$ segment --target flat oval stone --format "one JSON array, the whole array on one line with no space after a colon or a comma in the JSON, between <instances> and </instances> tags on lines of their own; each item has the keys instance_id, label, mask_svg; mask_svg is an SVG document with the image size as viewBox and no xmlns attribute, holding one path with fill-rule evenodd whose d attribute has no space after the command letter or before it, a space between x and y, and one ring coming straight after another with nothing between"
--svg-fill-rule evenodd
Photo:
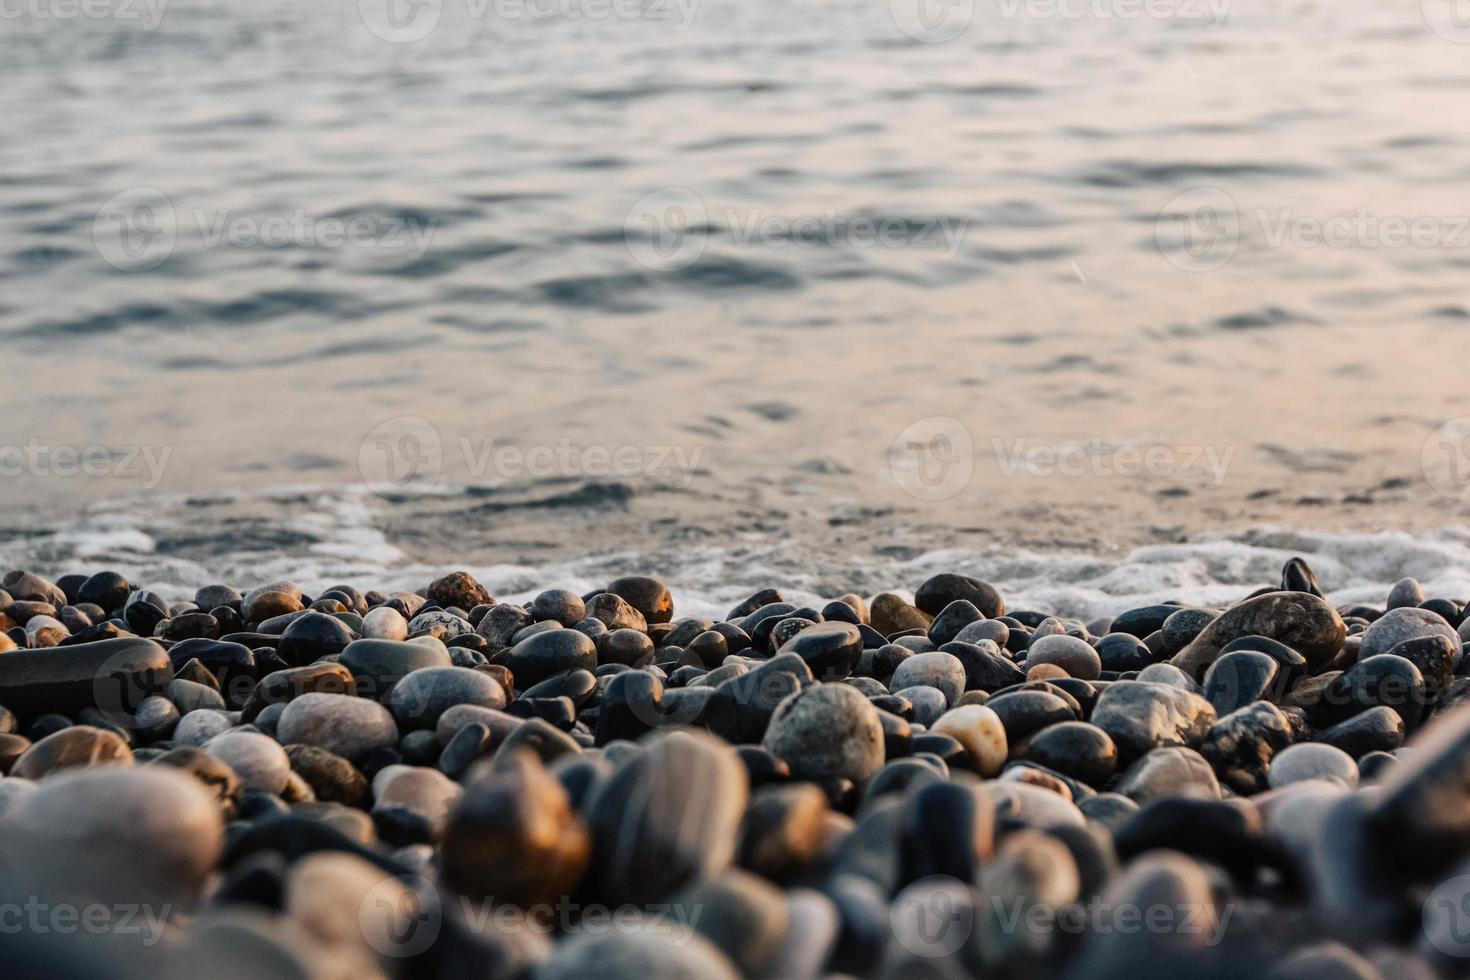
<instances>
[{"instance_id":1,"label":"flat oval stone","mask_svg":"<svg viewBox=\"0 0 1470 980\"><path fill-rule=\"evenodd\" d=\"M998 773L1005 763L1008 753L1007 732L999 715L989 707L980 705L963 705L950 710L936 721L931 730L935 734L950 736L959 741L968 755L976 772L985 777L991 777Z\"/></svg>"},{"instance_id":2,"label":"flat oval stone","mask_svg":"<svg viewBox=\"0 0 1470 980\"><path fill-rule=\"evenodd\" d=\"M218 802L194 780L170 767L152 765L135 768L108 767L67 772L43 781L6 815L6 832L0 843L11 884L46 901L94 901L108 903L174 904L188 908L195 901L221 854L224 827Z\"/></svg>"},{"instance_id":3,"label":"flat oval stone","mask_svg":"<svg viewBox=\"0 0 1470 980\"><path fill-rule=\"evenodd\" d=\"M320 612L305 612L290 623L282 634L277 645L277 652L287 663L298 666L312 663L322 657L340 653L355 639L353 632L343 623L333 616Z\"/></svg>"},{"instance_id":4,"label":"flat oval stone","mask_svg":"<svg viewBox=\"0 0 1470 980\"><path fill-rule=\"evenodd\" d=\"M1435 612L1418 608L1397 608L1390 610L1371 624L1363 635L1363 643L1359 655L1360 662L1376 655L1388 653L1394 646L1407 640L1434 635L1444 636L1456 644L1460 644L1459 632Z\"/></svg>"},{"instance_id":5,"label":"flat oval stone","mask_svg":"<svg viewBox=\"0 0 1470 980\"><path fill-rule=\"evenodd\" d=\"M241 711L242 721L251 722L269 705L288 702L306 693L351 694L354 690L354 678L349 669L338 662L323 662L274 672L261 679L252 691Z\"/></svg>"},{"instance_id":6,"label":"flat oval stone","mask_svg":"<svg viewBox=\"0 0 1470 980\"><path fill-rule=\"evenodd\" d=\"M1100 728L1081 721L1065 721L1043 728L1015 748L1015 757L1035 762L1094 787L1101 787L1112 777L1117 765L1117 750L1110 736Z\"/></svg>"},{"instance_id":7,"label":"flat oval stone","mask_svg":"<svg viewBox=\"0 0 1470 980\"><path fill-rule=\"evenodd\" d=\"M235 772L245 789L253 789L279 795L285 788L291 772L290 761L280 743L262 734L244 731L228 731L212 738L201 747L223 761Z\"/></svg>"},{"instance_id":8,"label":"flat oval stone","mask_svg":"<svg viewBox=\"0 0 1470 980\"><path fill-rule=\"evenodd\" d=\"M51 711L72 714L86 707L96 707L116 717L130 717L145 698L162 692L173 678L172 662L163 647L152 640L133 637L33 650L15 650L0 658L0 704L24 718Z\"/></svg>"},{"instance_id":9,"label":"flat oval stone","mask_svg":"<svg viewBox=\"0 0 1470 980\"><path fill-rule=\"evenodd\" d=\"M1279 670L1277 661L1265 653L1241 650L1222 654L1207 671L1203 686L1203 693L1218 715L1223 716L1269 695Z\"/></svg>"},{"instance_id":10,"label":"flat oval stone","mask_svg":"<svg viewBox=\"0 0 1470 980\"><path fill-rule=\"evenodd\" d=\"M947 606L958 599L970 602L988 619L995 619L1005 613L1004 601L999 592L991 585L975 578L954 573L941 573L925 581L915 592L915 607L932 616L936 616Z\"/></svg>"},{"instance_id":11,"label":"flat oval stone","mask_svg":"<svg viewBox=\"0 0 1470 980\"><path fill-rule=\"evenodd\" d=\"M11 768L10 776L37 781L52 773L65 769L113 765L131 765L134 757L127 743L111 731L84 725L74 725L39 740L22 754Z\"/></svg>"},{"instance_id":12,"label":"flat oval stone","mask_svg":"<svg viewBox=\"0 0 1470 980\"><path fill-rule=\"evenodd\" d=\"M996 714L1004 726L1008 742L1016 743L1049 726L1062 722L1076 720L1079 716L1078 710L1057 692L1038 689L1023 689L1010 692L1003 692L987 699L985 706Z\"/></svg>"},{"instance_id":13,"label":"flat oval stone","mask_svg":"<svg viewBox=\"0 0 1470 980\"><path fill-rule=\"evenodd\" d=\"M1042 637L1033 641L1028 648L1025 664L1027 671L1041 664L1052 664L1064 670L1069 676L1085 680L1097 679L1102 668L1099 653L1083 639L1064 634Z\"/></svg>"},{"instance_id":14,"label":"flat oval stone","mask_svg":"<svg viewBox=\"0 0 1470 980\"><path fill-rule=\"evenodd\" d=\"M318 747L298 743L286 745L284 749L292 771L301 777L312 789L319 801L339 803L355 807L365 807L370 801L369 785L364 775L345 758Z\"/></svg>"},{"instance_id":15,"label":"flat oval stone","mask_svg":"<svg viewBox=\"0 0 1470 980\"><path fill-rule=\"evenodd\" d=\"M662 901L693 882L709 878L731 864L747 796L747 776L733 748L705 734L685 730L656 736L644 749L619 762L612 775L595 792L585 808L593 837L593 858L590 868L596 889L606 900L640 904Z\"/></svg>"},{"instance_id":16,"label":"flat oval stone","mask_svg":"<svg viewBox=\"0 0 1470 980\"><path fill-rule=\"evenodd\" d=\"M333 694L307 693L289 703L277 726L278 740L284 744L297 743L318 746L353 762L375 749L390 748L396 744L399 734L391 714L381 704L364 698Z\"/></svg>"},{"instance_id":17,"label":"flat oval stone","mask_svg":"<svg viewBox=\"0 0 1470 980\"><path fill-rule=\"evenodd\" d=\"M821 623L804 629L781 645L776 654L794 654L807 663L814 678L827 681L838 681L850 675L861 657L863 647L861 634L857 626L843 622Z\"/></svg>"},{"instance_id":18,"label":"flat oval stone","mask_svg":"<svg viewBox=\"0 0 1470 980\"><path fill-rule=\"evenodd\" d=\"M450 667L452 662L447 650L443 646L411 641L396 641L369 639L352 641L341 653L339 663L352 673L359 696L375 698L382 695L407 675L417 670L432 667Z\"/></svg>"},{"instance_id":19,"label":"flat oval stone","mask_svg":"<svg viewBox=\"0 0 1470 980\"><path fill-rule=\"evenodd\" d=\"M492 709L504 709L508 703L505 690L492 676L477 670L451 666L422 668L411 672L394 685L388 699L388 705L401 731L406 732L416 729L434 729L443 713L456 705L469 704Z\"/></svg>"},{"instance_id":20,"label":"flat oval stone","mask_svg":"<svg viewBox=\"0 0 1470 980\"><path fill-rule=\"evenodd\" d=\"M1216 719L1214 708L1201 697L1163 684L1134 681L1111 683L1101 694L1092 712L1091 722L1109 734L1124 759L1132 759L1163 745L1198 745Z\"/></svg>"},{"instance_id":21,"label":"flat oval stone","mask_svg":"<svg viewBox=\"0 0 1470 980\"><path fill-rule=\"evenodd\" d=\"M586 634L574 629L554 628L525 639L511 648L506 664L513 674L518 688L525 689L553 675L573 670L593 671L597 666L597 649L595 644Z\"/></svg>"},{"instance_id":22,"label":"flat oval stone","mask_svg":"<svg viewBox=\"0 0 1470 980\"><path fill-rule=\"evenodd\" d=\"M937 689L943 694L946 706L953 705L966 690L967 676L965 664L953 654L939 651L914 654L899 664L890 681L889 687L895 691L914 686L922 686Z\"/></svg>"},{"instance_id":23,"label":"flat oval stone","mask_svg":"<svg viewBox=\"0 0 1470 980\"><path fill-rule=\"evenodd\" d=\"M1138 760L1120 777L1113 791L1126 796L1141 805L1169 796L1188 795L1216 799L1221 796L1218 781L1211 767L1201 754L1189 748L1175 746L1152 750Z\"/></svg>"},{"instance_id":24,"label":"flat oval stone","mask_svg":"<svg viewBox=\"0 0 1470 980\"><path fill-rule=\"evenodd\" d=\"M848 779L860 784L880 768L884 760L884 737L877 711L863 695L852 687L840 684L814 684L785 698L774 711L762 742L766 749L790 764L795 777L817 780Z\"/></svg>"},{"instance_id":25,"label":"flat oval stone","mask_svg":"<svg viewBox=\"0 0 1470 980\"><path fill-rule=\"evenodd\" d=\"M1317 743L1305 743L1291 746L1276 754L1271 763L1269 778L1271 788L1280 788L1293 783L1314 779L1326 779L1335 780L1350 789L1356 788L1359 777L1358 765L1351 756L1333 746Z\"/></svg>"},{"instance_id":26,"label":"flat oval stone","mask_svg":"<svg viewBox=\"0 0 1470 980\"><path fill-rule=\"evenodd\" d=\"M621 597L642 615L648 625L672 622L674 605L672 597L667 587L657 579L645 576L626 576L617 579L608 585L606 592Z\"/></svg>"},{"instance_id":27,"label":"flat oval stone","mask_svg":"<svg viewBox=\"0 0 1470 980\"><path fill-rule=\"evenodd\" d=\"M394 608L387 606L379 606L369 611L363 616L361 634L362 638L369 638L396 641L404 641L409 637L408 621Z\"/></svg>"},{"instance_id":28,"label":"flat oval stone","mask_svg":"<svg viewBox=\"0 0 1470 980\"><path fill-rule=\"evenodd\" d=\"M1199 679L1230 642L1244 636L1262 636L1277 640L1305 656L1313 670L1321 669L1335 657L1346 637L1346 627L1338 613L1321 598L1305 592L1273 592L1245 600L1231 607L1208 625L1191 644L1173 658L1172 662L1194 678Z\"/></svg>"}]
</instances>

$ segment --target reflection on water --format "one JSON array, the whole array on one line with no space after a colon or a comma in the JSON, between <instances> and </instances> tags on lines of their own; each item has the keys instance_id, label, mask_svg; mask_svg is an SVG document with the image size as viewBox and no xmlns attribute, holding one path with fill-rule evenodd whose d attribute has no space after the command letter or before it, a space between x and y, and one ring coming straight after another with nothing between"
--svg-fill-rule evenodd
<instances>
[{"instance_id":1,"label":"reflection on water","mask_svg":"<svg viewBox=\"0 0 1470 980\"><path fill-rule=\"evenodd\" d=\"M1416 473L1425 436L1447 418L1469 414L1459 357L1470 312L1465 146L1470 60L1436 5L1183 0L1146 6L1164 16L1118 16L1129 4L986 0L930 9L904 0L667 0L601 5L443 0L426 35L415 6L350 1L117 0L112 18L23 15L0 23L0 443L170 449L160 489L177 491L361 480L364 437L390 418L424 419L440 439L444 479L479 484L504 475L463 444L700 449L699 492L768 509L809 492L857 510L916 503L886 465L891 444L909 426L937 416L957 420L972 440L974 478L924 513L977 524L976 508L1117 502L1114 484L1006 480L998 446L1158 445L1234 452L1223 483L1202 472L1151 483L1123 522L1145 522L1158 492L1185 485L1171 520L1272 516L1270 505L1320 494L1333 503ZM61 480L25 470L11 483L17 500L39 506L139 488L125 480Z\"/></svg>"}]
</instances>

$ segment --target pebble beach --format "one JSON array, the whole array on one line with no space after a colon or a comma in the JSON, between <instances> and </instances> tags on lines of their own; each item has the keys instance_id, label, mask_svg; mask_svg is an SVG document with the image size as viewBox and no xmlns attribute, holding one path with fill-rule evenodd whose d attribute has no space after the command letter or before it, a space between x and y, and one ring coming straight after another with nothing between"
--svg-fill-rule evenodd
<instances>
[{"instance_id":1,"label":"pebble beach","mask_svg":"<svg viewBox=\"0 0 1470 980\"><path fill-rule=\"evenodd\" d=\"M550 588L523 602L498 601L468 572L449 572L415 591L378 592L343 583L310 596L293 582L201 584L191 601L170 601L113 571L54 577L14 570L0 578L0 900L7 976L450 977L1060 977L1450 978L1464 975L1470 944L1462 911L1470 889L1470 678L1464 598L1431 595L1408 577L1374 601L1331 605L1309 563L1297 557L1247 597L1223 607L1162 601L1086 622L1013 606L988 582L941 572L907 590L797 605L773 582L718 617L684 617L658 578L627 574L585 594Z\"/></svg>"}]
</instances>

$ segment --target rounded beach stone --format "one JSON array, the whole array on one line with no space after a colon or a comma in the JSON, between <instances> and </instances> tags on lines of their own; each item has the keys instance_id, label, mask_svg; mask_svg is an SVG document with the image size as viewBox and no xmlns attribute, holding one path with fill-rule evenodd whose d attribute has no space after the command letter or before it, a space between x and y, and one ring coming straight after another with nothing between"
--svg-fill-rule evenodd
<instances>
[{"instance_id":1,"label":"rounded beach stone","mask_svg":"<svg viewBox=\"0 0 1470 980\"><path fill-rule=\"evenodd\" d=\"M575 887L586 866L590 850L589 834L559 781L546 772L539 758L530 750L520 749L498 755L492 763L483 763L468 777L463 793L449 814L441 849L442 872L446 885L460 894L523 907L560 900Z\"/></svg>"},{"instance_id":2,"label":"rounded beach stone","mask_svg":"<svg viewBox=\"0 0 1470 980\"><path fill-rule=\"evenodd\" d=\"M284 749L292 771L299 775L312 789L318 800L345 804L356 807L366 806L370 799L369 785L364 775L346 759L324 749L304 744L287 744Z\"/></svg>"},{"instance_id":3,"label":"rounded beach stone","mask_svg":"<svg viewBox=\"0 0 1470 980\"><path fill-rule=\"evenodd\" d=\"M784 893L763 879L740 870L728 869L709 880L697 883L673 898L670 903L676 915L686 912L697 933L712 942L738 969L743 976L766 976L780 951L791 922ZM692 914L695 909L701 911L697 918Z\"/></svg>"},{"instance_id":4,"label":"rounded beach stone","mask_svg":"<svg viewBox=\"0 0 1470 980\"><path fill-rule=\"evenodd\" d=\"M470 574L464 571L455 571L432 582L426 590L427 601L443 608L455 607L467 611L472 609L477 605L488 604L494 601L487 590Z\"/></svg>"},{"instance_id":5,"label":"rounded beach stone","mask_svg":"<svg viewBox=\"0 0 1470 980\"><path fill-rule=\"evenodd\" d=\"M813 676L819 680L838 681L850 675L857 665L862 655L862 636L857 626L843 622L820 623L804 629L784 642L777 651L777 655L794 654L806 662Z\"/></svg>"},{"instance_id":6,"label":"rounded beach stone","mask_svg":"<svg viewBox=\"0 0 1470 980\"><path fill-rule=\"evenodd\" d=\"M356 638L348 626L333 616L318 612L307 612L293 620L280 637L277 647L278 654L289 664L298 666L312 663L324 656L341 653L344 648Z\"/></svg>"},{"instance_id":7,"label":"rounded beach stone","mask_svg":"<svg viewBox=\"0 0 1470 980\"><path fill-rule=\"evenodd\" d=\"M788 696L776 706L762 742L768 751L790 764L793 774L799 778L819 780L848 779L859 785L880 768L884 760L884 744L882 726L875 708L859 691L847 685L818 683Z\"/></svg>"},{"instance_id":8,"label":"rounded beach stone","mask_svg":"<svg viewBox=\"0 0 1470 980\"><path fill-rule=\"evenodd\" d=\"M888 686L895 691L914 686L923 686L937 689L943 694L946 705L953 705L966 690L966 668L962 661L950 653L935 651L916 654L904 660L895 670Z\"/></svg>"},{"instance_id":9,"label":"rounded beach stone","mask_svg":"<svg viewBox=\"0 0 1470 980\"><path fill-rule=\"evenodd\" d=\"M379 606L369 611L362 619L361 637L397 641L406 640L409 634L408 623L396 609L388 606Z\"/></svg>"},{"instance_id":10,"label":"rounded beach stone","mask_svg":"<svg viewBox=\"0 0 1470 980\"><path fill-rule=\"evenodd\" d=\"M1338 613L1321 598L1305 592L1272 592L1245 600L1231 607L1208 625L1172 662L1194 678L1199 679L1229 643L1242 637L1261 636L1279 641L1306 657L1313 669L1321 669L1335 657L1346 637L1346 627Z\"/></svg>"},{"instance_id":11,"label":"rounded beach stone","mask_svg":"<svg viewBox=\"0 0 1470 980\"><path fill-rule=\"evenodd\" d=\"M1346 753L1329 745L1317 743L1304 743L1290 746L1275 755L1271 763L1268 782L1272 788L1279 788L1297 782L1313 779L1332 779L1352 789L1357 786L1359 775L1358 764Z\"/></svg>"},{"instance_id":12,"label":"rounded beach stone","mask_svg":"<svg viewBox=\"0 0 1470 980\"><path fill-rule=\"evenodd\" d=\"M728 867L734 855L748 791L745 769L733 747L713 737L689 729L662 734L645 743L647 747L619 761L612 775L599 785L584 809L593 834L593 859L589 871L595 888L606 900L640 904L663 901L688 884L711 876Z\"/></svg>"},{"instance_id":13,"label":"rounded beach stone","mask_svg":"<svg viewBox=\"0 0 1470 980\"><path fill-rule=\"evenodd\" d=\"M277 735L282 744L299 743L317 746L354 762L376 748L390 748L396 744L399 734L392 716L382 705L368 699L334 694L308 693L292 701L284 711L277 726Z\"/></svg>"},{"instance_id":14,"label":"rounded beach stone","mask_svg":"<svg viewBox=\"0 0 1470 980\"><path fill-rule=\"evenodd\" d=\"M1362 646L1359 653L1360 662L1374 656L1387 653L1396 645L1407 640L1434 635L1442 635L1460 645L1460 634L1437 613L1417 608L1398 608L1390 610L1370 625L1363 635Z\"/></svg>"},{"instance_id":15,"label":"rounded beach stone","mask_svg":"<svg viewBox=\"0 0 1470 980\"><path fill-rule=\"evenodd\" d=\"M172 740L175 745L198 747L217 735L234 727L229 714L221 710L202 708L186 712L175 727Z\"/></svg>"},{"instance_id":16,"label":"rounded beach stone","mask_svg":"<svg viewBox=\"0 0 1470 980\"><path fill-rule=\"evenodd\" d=\"M998 591L989 584L971 577L953 573L941 573L925 581L915 592L915 607L932 616L937 616L947 605L957 600L965 600L971 603L988 619L994 619L1005 614L1005 603Z\"/></svg>"},{"instance_id":17,"label":"rounded beach stone","mask_svg":"<svg viewBox=\"0 0 1470 980\"><path fill-rule=\"evenodd\" d=\"M1188 795L1214 799L1219 798L1221 793L1218 781L1210 765L1200 753L1188 748L1175 746L1155 749L1136 761L1119 779L1113 788L1114 792L1124 795L1141 805L1169 796Z\"/></svg>"},{"instance_id":18,"label":"rounded beach stone","mask_svg":"<svg viewBox=\"0 0 1470 980\"><path fill-rule=\"evenodd\" d=\"M1111 684L1100 695L1091 715L1091 722L1110 735L1124 758L1135 758L1156 747L1172 745L1198 745L1217 718L1213 706L1201 697L1168 685L1148 682L1125 681Z\"/></svg>"},{"instance_id":19,"label":"rounded beach stone","mask_svg":"<svg viewBox=\"0 0 1470 980\"><path fill-rule=\"evenodd\" d=\"M6 815L6 829L0 847L11 882L45 901L96 901L106 903L171 903L186 907L194 902L218 860L223 843L223 823L219 803L192 778L170 767L153 765L135 768L112 767L68 772L43 781Z\"/></svg>"},{"instance_id":20,"label":"rounded beach stone","mask_svg":"<svg viewBox=\"0 0 1470 980\"><path fill-rule=\"evenodd\" d=\"M1081 721L1066 721L1044 728L1016 747L1016 757L1035 762L1094 787L1101 787L1112 777L1117 765L1117 750L1110 736L1100 728Z\"/></svg>"},{"instance_id":21,"label":"rounded beach stone","mask_svg":"<svg viewBox=\"0 0 1470 980\"><path fill-rule=\"evenodd\" d=\"M172 660L159 643L136 636L56 647L16 650L0 658L0 704L19 715L33 716L48 712L71 714L85 707L98 707L110 713L129 716L147 696L162 693L173 678Z\"/></svg>"},{"instance_id":22,"label":"rounded beach stone","mask_svg":"<svg viewBox=\"0 0 1470 980\"><path fill-rule=\"evenodd\" d=\"M1096 650L1084 640L1077 637L1063 634L1042 637L1033 641L1028 648L1025 666L1028 670L1042 664L1051 664L1060 668L1070 676L1084 680L1092 680L1098 678L1101 668L1101 659Z\"/></svg>"},{"instance_id":23,"label":"rounded beach stone","mask_svg":"<svg viewBox=\"0 0 1470 980\"><path fill-rule=\"evenodd\" d=\"M645 931L583 932L555 945L552 956L535 970L538 980L581 980L593 976L609 980L738 980L740 974L713 944L698 934L678 932L671 934L664 930Z\"/></svg>"},{"instance_id":24,"label":"rounded beach stone","mask_svg":"<svg viewBox=\"0 0 1470 980\"><path fill-rule=\"evenodd\" d=\"M73 725L39 740L19 757L11 768L10 776L34 780L39 780L48 775L65 769L115 765L130 765L133 760L131 749L123 739L111 731L84 725Z\"/></svg>"},{"instance_id":25,"label":"rounded beach stone","mask_svg":"<svg viewBox=\"0 0 1470 980\"><path fill-rule=\"evenodd\" d=\"M388 699L388 705L401 731L406 732L416 729L434 729L444 712L457 705L468 704L494 709L504 709L507 705L506 691L495 678L486 673L467 668L449 666L423 668L408 674L393 687Z\"/></svg>"},{"instance_id":26,"label":"rounded beach stone","mask_svg":"<svg viewBox=\"0 0 1470 980\"><path fill-rule=\"evenodd\" d=\"M505 665L511 670L518 688L525 689L553 675L572 670L593 671L597 666L597 646L585 633L574 629L554 628L536 634L516 644L509 652Z\"/></svg>"},{"instance_id":27,"label":"rounded beach stone","mask_svg":"<svg viewBox=\"0 0 1470 980\"><path fill-rule=\"evenodd\" d=\"M291 764L281 744L262 734L245 731L228 731L213 737L202 746L204 750L222 760L235 772L244 788L279 794L283 791L291 773Z\"/></svg>"},{"instance_id":28,"label":"rounded beach stone","mask_svg":"<svg viewBox=\"0 0 1470 980\"><path fill-rule=\"evenodd\" d=\"M410 637L420 634L431 633L446 641L473 632L473 628L469 622L459 616L442 609L421 612L408 623Z\"/></svg>"},{"instance_id":29,"label":"rounded beach stone","mask_svg":"<svg viewBox=\"0 0 1470 980\"><path fill-rule=\"evenodd\" d=\"M671 622L673 618L673 599L667 587L660 581L651 577L634 575L619 578L608 585L606 592L621 597L642 615L648 624L658 624Z\"/></svg>"},{"instance_id":30,"label":"rounded beach stone","mask_svg":"<svg viewBox=\"0 0 1470 980\"><path fill-rule=\"evenodd\" d=\"M353 674L357 691L365 696L380 696L405 676L416 670L431 667L449 667L453 662L444 646L418 642L369 639L360 639L349 644L341 653L339 663Z\"/></svg>"},{"instance_id":31,"label":"rounded beach stone","mask_svg":"<svg viewBox=\"0 0 1470 980\"><path fill-rule=\"evenodd\" d=\"M987 778L996 775L1005 763L1008 753L1007 733L999 715L989 707L981 705L963 705L950 710L938 719L931 728L932 733L951 736L960 742L969 756L976 772Z\"/></svg>"},{"instance_id":32,"label":"rounded beach stone","mask_svg":"<svg viewBox=\"0 0 1470 980\"><path fill-rule=\"evenodd\" d=\"M882 593L875 597L871 605L871 625L877 632L886 637L899 632L912 629L927 631L932 621L932 615L921 610L905 601L900 597L891 593Z\"/></svg>"}]
</instances>

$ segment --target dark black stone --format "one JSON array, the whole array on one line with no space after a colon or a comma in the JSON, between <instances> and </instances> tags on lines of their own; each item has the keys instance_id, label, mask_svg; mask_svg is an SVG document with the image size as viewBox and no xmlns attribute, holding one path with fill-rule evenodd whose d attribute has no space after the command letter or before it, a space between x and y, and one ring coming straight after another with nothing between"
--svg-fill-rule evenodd
<instances>
[{"instance_id":1,"label":"dark black stone","mask_svg":"<svg viewBox=\"0 0 1470 980\"><path fill-rule=\"evenodd\" d=\"M752 790L761 786L788 782L791 777L790 766L759 745L742 745L737 748L737 753L746 770Z\"/></svg>"},{"instance_id":2,"label":"dark black stone","mask_svg":"<svg viewBox=\"0 0 1470 980\"><path fill-rule=\"evenodd\" d=\"M1158 659L1140 638L1128 633L1113 632L1099 639L1095 647L1104 670L1119 671L1141 670L1153 663Z\"/></svg>"},{"instance_id":3,"label":"dark black stone","mask_svg":"<svg viewBox=\"0 0 1470 980\"><path fill-rule=\"evenodd\" d=\"M597 666L597 649L595 643L585 634L577 630L558 628L533 635L512 647L504 664L512 671L517 687L525 689L553 675L576 669L591 671Z\"/></svg>"},{"instance_id":4,"label":"dark black stone","mask_svg":"<svg viewBox=\"0 0 1470 980\"><path fill-rule=\"evenodd\" d=\"M997 590L989 584L968 576L951 573L941 573L925 581L915 592L915 606L932 616L937 616L946 606L957 600L966 600L982 613L985 619L995 618L1005 613L1004 601Z\"/></svg>"},{"instance_id":5,"label":"dark black stone","mask_svg":"<svg viewBox=\"0 0 1470 980\"><path fill-rule=\"evenodd\" d=\"M118 573L110 571L102 571L86 579L77 590L77 598L84 602L94 603L109 613L119 609L126 601L130 592L130 586L126 579Z\"/></svg>"},{"instance_id":6,"label":"dark black stone","mask_svg":"<svg viewBox=\"0 0 1470 980\"><path fill-rule=\"evenodd\" d=\"M1391 708L1381 706L1369 709L1318 733L1314 739L1336 747L1356 759L1375 751L1392 752L1403 743L1405 732L1404 722L1400 715Z\"/></svg>"},{"instance_id":7,"label":"dark black stone","mask_svg":"<svg viewBox=\"0 0 1470 980\"><path fill-rule=\"evenodd\" d=\"M125 723L145 697L162 692L174 676L171 662L163 647L150 639L124 638L77 645L33 650L16 650L0 654L0 703L24 719L46 712L74 712L93 706Z\"/></svg>"},{"instance_id":8,"label":"dark black stone","mask_svg":"<svg viewBox=\"0 0 1470 980\"><path fill-rule=\"evenodd\" d=\"M1382 706L1392 708L1403 719L1406 731L1412 732L1420 722L1427 699L1423 676L1415 665L1404 658L1390 654L1380 654L1361 661L1335 679L1325 690L1313 710L1313 717L1319 726L1333 725L1373 707Z\"/></svg>"},{"instance_id":9,"label":"dark black stone","mask_svg":"<svg viewBox=\"0 0 1470 980\"><path fill-rule=\"evenodd\" d=\"M1035 689L994 695L986 701L986 706L995 711L1005 728L1008 743L1014 744L1048 726L1078 719L1078 713L1073 707L1054 694Z\"/></svg>"},{"instance_id":10,"label":"dark black stone","mask_svg":"<svg viewBox=\"0 0 1470 980\"><path fill-rule=\"evenodd\" d=\"M1117 616L1111 625L1111 632L1130 635L1140 640L1161 629L1168 618L1179 610L1179 606L1159 604L1131 609Z\"/></svg>"},{"instance_id":11,"label":"dark black stone","mask_svg":"<svg viewBox=\"0 0 1470 980\"><path fill-rule=\"evenodd\" d=\"M315 662L321 657L341 653L355 637L351 629L335 617L319 612L306 612L293 620L282 634L276 645L277 652L290 665L299 666Z\"/></svg>"},{"instance_id":12,"label":"dark black stone","mask_svg":"<svg viewBox=\"0 0 1470 980\"><path fill-rule=\"evenodd\" d=\"M663 717L663 685L660 679L645 671L630 670L612 678L602 695L595 734L595 744L601 746L618 739L635 740L658 725Z\"/></svg>"},{"instance_id":13,"label":"dark black stone","mask_svg":"<svg viewBox=\"0 0 1470 980\"><path fill-rule=\"evenodd\" d=\"M1012 749L1012 756L1034 762L1097 788L1103 787L1115 772L1117 765L1117 750L1110 736L1095 726L1081 721L1063 721L1041 729Z\"/></svg>"},{"instance_id":14,"label":"dark black stone","mask_svg":"<svg viewBox=\"0 0 1470 980\"><path fill-rule=\"evenodd\" d=\"M1320 598L1324 596L1315 574L1303 558L1295 557L1287 562L1283 569L1281 589L1285 591L1306 592Z\"/></svg>"},{"instance_id":15,"label":"dark black stone","mask_svg":"<svg viewBox=\"0 0 1470 980\"><path fill-rule=\"evenodd\" d=\"M930 624L928 636L937 645L942 645L955 639L959 632L969 624L986 618L974 604L966 599L956 599L944 607Z\"/></svg>"},{"instance_id":16,"label":"dark black stone","mask_svg":"<svg viewBox=\"0 0 1470 980\"><path fill-rule=\"evenodd\" d=\"M1219 715L1224 716L1255 701L1264 699L1275 701L1273 686L1279 671L1278 662L1268 654L1257 651L1239 650L1222 655L1207 670L1203 685L1203 694Z\"/></svg>"},{"instance_id":17,"label":"dark black stone","mask_svg":"<svg viewBox=\"0 0 1470 980\"><path fill-rule=\"evenodd\" d=\"M969 884L977 880L981 857L991 851L995 827L995 813L987 797L983 805L980 796L965 785L947 782L938 782L918 789L905 799L899 834L900 872L897 884L900 888L931 875L944 875Z\"/></svg>"},{"instance_id":18,"label":"dark black stone","mask_svg":"<svg viewBox=\"0 0 1470 980\"><path fill-rule=\"evenodd\" d=\"M1274 860L1264 841L1259 817L1251 810L1226 801L1199 799L1188 797L1172 797L1151 802L1121 825L1113 836L1118 855L1126 859L1153 850L1174 850L1211 861L1229 870L1238 880L1249 881L1257 868L1271 864Z\"/></svg>"},{"instance_id":19,"label":"dark black stone","mask_svg":"<svg viewBox=\"0 0 1470 980\"><path fill-rule=\"evenodd\" d=\"M802 659L795 655L787 654L775 657L747 673L720 683L707 703L701 722L713 733L734 744L760 742L776 706L784 697L811 683L810 670Z\"/></svg>"},{"instance_id":20,"label":"dark black stone","mask_svg":"<svg viewBox=\"0 0 1470 980\"><path fill-rule=\"evenodd\" d=\"M810 626L790 638L779 650L779 654L792 654L801 658L807 665L814 679L824 681L836 681L848 677L857 665L863 651L860 631L852 624L837 622Z\"/></svg>"}]
</instances>

